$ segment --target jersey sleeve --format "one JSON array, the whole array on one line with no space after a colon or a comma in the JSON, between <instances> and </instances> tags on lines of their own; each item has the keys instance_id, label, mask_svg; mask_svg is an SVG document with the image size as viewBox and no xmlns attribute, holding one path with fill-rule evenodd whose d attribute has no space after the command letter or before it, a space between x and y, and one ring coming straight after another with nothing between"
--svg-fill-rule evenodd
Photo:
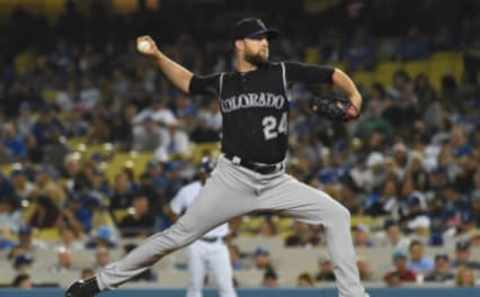
<instances>
[{"instance_id":1,"label":"jersey sleeve","mask_svg":"<svg viewBox=\"0 0 480 297\"><path fill-rule=\"evenodd\" d=\"M189 87L189 93L193 95L219 95L220 91L219 92L220 86L220 74L211 74L213 75L202 76L198 75L194 75L191 79Z\"/></svg>"},{"instance_id":2,"label":"jersey sleeve","mask_svg":"<svg viewBox=\"0 0 480 297\"><path fill-rule=\"evenodd\" d=\"M309 85L319 84L332 83L332 76L335 68L328 66L321 66L302 63L296 62L284 62L285 68L286 84L295 83L303 83Z\"/></svg>"}]
</instances>

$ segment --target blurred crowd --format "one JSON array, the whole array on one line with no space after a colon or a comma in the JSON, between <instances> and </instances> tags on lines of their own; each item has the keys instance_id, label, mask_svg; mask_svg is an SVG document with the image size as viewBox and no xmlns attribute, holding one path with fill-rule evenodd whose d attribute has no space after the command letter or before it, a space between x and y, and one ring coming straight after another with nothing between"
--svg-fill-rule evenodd
<instances>
[{"instance_id":1,"label":"blurred crowd","mask_svg":"<svg viewBox=\"0 0 480 297\"><path fill-rule=\"evenodd\" d=\"M176 14L168 15L168 8L157 11L142 10L127 16L113 14L95 1L88 17L78 12L74 1L66 1L67 9L55 24L51 24L42 16L21 8L16 9L2 31L10 42L3 47L0 63L0 124L0 163L6 168L0 176L0 247L19 274L12 284L20 287L30 285L29 276L20 268L33 264L32 250L54 248L58 254L58 264L53 270L71 269L75 250L90 248L95 250L97 264L81 273L87 275L110 262L107 248L124 248L126 252L133 246L119 247L119 238L141 238L166 228L172 223L167 204L180 187L195 178L195 165L186 156L193 145L219 141L222 120L216 98L186 96L173 89L162 77L154 65L135 53L134 38L139 34L152 33L167 55L198 74L231 70L231 44L226 28L239 13L261 15L287 34L272 44L273 59L305 60L307 46L318 49L321 63L344 62L349 71L372 68L379 59L416 60L425 58L438 50L463 51L466 63L464 78L461 82L446 74L439 89L434 89L427 74L412 77L402 70L395 72L390 85L360 86L365 100L362 116L357 122L347 125L330 122L310 113L310 98L330 89L313 89L300 85L291 87L291 96L289 172L299 179L327 192L346 206L355 218L352 232L356 247L392 247L392 271L382 278L390 286L419 281L452 282L459 286L472 286L480 273L480 259L471 259L470 250L480 246L480 90L477 79L480 62L480 19L474 1L441 1L420 5L402 30L389 23L382 28L398 1L388 8L380 1L345 1L331 13L335 18L315 14L297 18L295 26L253 7L252 0L237 8L237 14L214 14L225 8L212 2L209 14L195 14L191 9L165 1L176 8ZM267 217L253 229L239 219L232 222L233 238L245 232L263 236L284 236L286 247L307 247L325 245L322 227L293 223L284 231L272 214L263 214ZM151 152L152 157L141 175L137 176L126 166L110 180L99 165L109 160L97 155L82 159L68 141L80 138L88 146L107 143L119 151ZM242 269L242 259L248 258L253 266L265 270L264 286L277 286L277 271L269 262L269 251L261 248L246 256L233 245L230 249L234 268ZM334 281L331 262L321 258L317 275L303 274L298 277L299 286L309 286L318 281ZM443 24L433 34L420 13L436 8ZM424 255L423 246L448 246L455 249L455 255ZM47 243L35 238L35 231L58 229L57 243ZM368 261L358 260L363 280L370 279ZM307 36L307 28L320 18L322 25L317 34ZM306 13L294 4L281 4L294 16ZM180 14L192 21L188 27L175 21ZM141 279L155 280L155 274L148 271ZM368 18L373 11L383 11L377 19ZM340 27L327 21L342 20Z\"/></svg>"}]
</instances>

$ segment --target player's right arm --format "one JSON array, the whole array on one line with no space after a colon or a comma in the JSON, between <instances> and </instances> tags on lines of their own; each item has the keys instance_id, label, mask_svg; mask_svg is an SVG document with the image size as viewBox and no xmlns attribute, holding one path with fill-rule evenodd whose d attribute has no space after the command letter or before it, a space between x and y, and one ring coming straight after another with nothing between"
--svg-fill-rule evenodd
<instances>
[{"instance_id":1,"label":"player's right arm","mask_svg":"<svg viewBox=\"0 0 480 297\"><path fill-rule=\"evenodd\" d=\"M170 82L179 89L185 93L190 93L189 90L190 83L193 76L192 72L175 62L169 58L159 50L154 40L149 36L142 36L137 38L137 45L142 42L148 42L149 46L144 48L137 48L139 52L148 57L154 60L160 69Z\"/></svg>"},{"instance_id":2,"label":"player's right arm","mask_svg":"<svg viewBox=\"0 0 480 297\"><path fill-rule=\"evenodd\" d=\"M148 42L149 46L145 48L137 48L140 53L154 60L169 81L175 85L179 89L185 93L194 95L199 94L214 94L218 95L220 91L219 90L220 74L215 74L207 76L201 76L193 74L192 72L175 62L169 58L159 50L155 42L150 36L142 36L137 38L137 45L141 42L145 41Z\"/></svg>"}]
</instances>

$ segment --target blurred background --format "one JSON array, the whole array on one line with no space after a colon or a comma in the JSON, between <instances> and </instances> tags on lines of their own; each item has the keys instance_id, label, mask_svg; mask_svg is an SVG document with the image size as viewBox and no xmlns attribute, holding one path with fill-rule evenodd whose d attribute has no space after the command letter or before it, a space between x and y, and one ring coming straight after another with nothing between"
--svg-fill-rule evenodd
<instances>
[{"instance_id":1,"label":"blurred background","mask_svg":"<svg viewBox=\"0 0 480 297\"><path fill-rule=\"evenodd\" d=\"M282 37L272 43L272 60L291 60L339 67L353 76L365 99L361 119L347 125L330 122L309 113L309 99L327 89L313 90L297 84L291 88L290 143L289 172L297 178L332 195L352 212L352 229L361 277L368 287L473 287L480 283L480 74L480 1L322 0L283 1L171 0L0 0L0 285L4 287L64 287L76 278L92 276L96 270L119 258L151 234L172 225L168 204L179 188L195 178L197 164L204 155L218 155L221 117L216 98L184 96L167 83L153 64L135 52L135 37L150 34L169 57L199 74L232 70L230 29L234 22L245 16L261 17L268 25L283 31ZM333 287L335 278L327 255L324 230L269 213L233 219L228 242L237 287ZM185 287L188 278L185 256L181 250L168 257L125 287Z\"/></svg>"}]
</instances>

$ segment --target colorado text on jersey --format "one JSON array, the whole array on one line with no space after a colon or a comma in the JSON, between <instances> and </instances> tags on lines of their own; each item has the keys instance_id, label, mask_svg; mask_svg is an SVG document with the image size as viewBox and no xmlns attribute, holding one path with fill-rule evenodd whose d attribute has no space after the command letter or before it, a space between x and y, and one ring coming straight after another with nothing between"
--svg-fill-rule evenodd
<instances>
[{"instance_id":1,"label":"colorado text on jersey","mask_svg":"<svg viewBox=\"0 0 480 297\"><path fill-rule=\"evenodd\" d=\"M272 93L266 93L262 92L258 94L254 93L242 94L238 96L233 96L227 99L221 100L221 105L222 111L226 113L234 111L239 109L253 107L270 107L278 109L282 109L286 101L285 97L282 95L276 95Z\"/></svg>"}]
</instances>

